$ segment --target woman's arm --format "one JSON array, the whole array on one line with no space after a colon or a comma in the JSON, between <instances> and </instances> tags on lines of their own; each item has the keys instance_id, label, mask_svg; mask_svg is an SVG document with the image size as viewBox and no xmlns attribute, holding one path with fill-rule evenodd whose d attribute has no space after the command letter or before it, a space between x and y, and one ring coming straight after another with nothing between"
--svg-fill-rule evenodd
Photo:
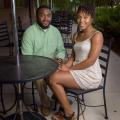
<instances>
[{"instance_id":1,"label":"woman's arm","mask_svg":"<svg viewBox=\"0 0 120 120\"><path fill-rule=\"evenodd\" d=\"M87 68L94 64L96 60L99 56L101 49L103 45L103 36L101 32L97 32L91 39L91 49L87 59L82 62L71 67L70 69L75 70L79 70Z\"/></svg>"}]
</instances>

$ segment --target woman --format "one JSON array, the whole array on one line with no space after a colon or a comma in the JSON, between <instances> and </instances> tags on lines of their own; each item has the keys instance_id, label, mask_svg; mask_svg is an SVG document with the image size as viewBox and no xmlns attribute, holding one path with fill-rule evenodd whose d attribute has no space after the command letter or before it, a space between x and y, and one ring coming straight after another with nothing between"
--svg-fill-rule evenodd
<instances>
[{"instance_id":1,"label":"woman","mask_svg":"<svg viewBox=\"0 0 120 120\"><path fill-rule=\"evenodd\" d=\"M53 115L52 119L57 120L63 120L65 119L70 120L74 120L75 118L74 113L72 109L71 105L70 105L65 92L64 87L66 88L87 89L97 88L100 85L102 77L101 71L98 59L103 43L103 37L102 33L94 28L92 24L95 16L95 9L93 6L89 5L81 5L83 6L79 6L77 13L77 22L80 29L80 31L76 33L75 34L73 38L74 46L74 57L69 58L68 62L66 64L62 64L58 71L53 74L49 79L49 85L52 90L58 99L60 103L64 110L64 115L60 114L57 114Z\"/></svg>"}]
</instances>

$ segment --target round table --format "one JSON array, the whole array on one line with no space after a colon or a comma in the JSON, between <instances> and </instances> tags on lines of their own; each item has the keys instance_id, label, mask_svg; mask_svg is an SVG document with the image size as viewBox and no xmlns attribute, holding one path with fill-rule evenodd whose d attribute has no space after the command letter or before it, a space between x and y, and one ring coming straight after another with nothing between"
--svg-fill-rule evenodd
<instances>
[{"instance_id":1,"label":"round table","mask_svg":"<svg viewBox=\"0 0 120 120\"><path fill-rule=\"evenodd\" d=\"M55 72L58 66L58 64L53 60L49 58L41 56L27 55L22 55L24 56L20 56L20 66L17 66L16 61L16 57L13 56L9 57L4 57L0 58L0 84L16 84L18 89L17 90L17 102L19 109L19 114L16 113L5 118L5 120L13 120L15 117L15 120L47 120L42 116L34 112L28 112L30 111L23 112L23 105L22 92L21 88L22 83L24 83L41 79L42 78L48 77L50 75L54 72Z\"/></svg>"}]
</instances>

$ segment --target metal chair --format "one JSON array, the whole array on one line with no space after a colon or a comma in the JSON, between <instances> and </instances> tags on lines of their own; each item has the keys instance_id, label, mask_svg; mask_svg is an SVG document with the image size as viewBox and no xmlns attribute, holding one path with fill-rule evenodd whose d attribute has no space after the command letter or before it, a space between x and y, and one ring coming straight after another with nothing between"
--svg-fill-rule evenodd
<instances>
[{"instance_id":1,"label":"metal chair","mask_svg":"<svg viewBox=\"0 0 120 120\"><path fill-rule=\"evenodd\" d=\"M106 101L105 92L106 82L107 72L109 60L110 53L112 40L108 40L110 41L105 41L103 48L102 48L100 56L99 55L100 65L102 70L103 84L98 87L99 88L85 90L81 89L66 89L66 91L68 94L69 95L75 98L75 99L77 103L77 120L79 120L80 110L80 109L83 110L81 107L82 107L81 104L85 106L86 108L86 106L91 107L95 107L104 106L105 114L105 119L108 119L107 110ZM94 92L95 91L99 91L97 90L102 90L103 92L103 98L104 104L102 105L93 106L87 105L85 104L84 95L88 93ZM81 111L82 113L84 112L82 111Z\"/></svg>"},{"instance_id":2,"label":"metal chair","mask_svg":"<svg viewBox=\"0 0 120 120\"><path fill-rule=\"evenodd\" d=\"M55 14L53 14L52 20L51 24L59 29L57 30L60 30L60 16Z\"/></svg>"},{"instance_id":3,"label":"metal chair","mask_svg":"<svg viewBox=\"0 0 120 120\"><path fill-rule=\"evenodd\" d=\"M7 22L2 22L4 23L0 24L0 47L9 47L9 54L10 56L13 55L13 42L12 44L9 38L9 34L8 31ZM3 94L4 90L3 92L4 86L2 83L0 86L0 102L2 110L0 110L0 113L5 114L8 112L15 106L16 102L16 98L15 96L14 103L8 108L9 107L6 108L4 100L4 95ZM19 47L21 43L21 41L20 43L23 31L21 28L18 33L19 33L19 37L18 35L19 41ZM2 57L1 56L0 61L2 61ZM13 85L14 90L15 89L15 85ZM16 92L15 95L16 97Z\"/></svg>"},{"instance_id":4,"label":"metal chair","mask_svg":"<svg viewBox=\"0 0 120 120\"><path fill-rule=\"evenodd\" d=\"M61 22L60 31L63 38L64 43L71 43L72 33L72 28L73 20L68 18L63 18L62 20L61 18Z\"/></svg>"},{"instance_id":5,"label":"metal chair","mask_svg":"<svg viewBox=\"0 0 120 120\"><path fill-rule=\"evenodd\" d=\"M13 109L16 103L16 97L15 98L13 104L9 107L6 108L4 99L3 90L3 86L4 88L3 84L0 84L0 102L2 111L1 109L0 112L1 114L5 114L11 110L12 109ZM13 87L15 90L14 84ZM16 96L16 92L15 91L15 96Z\"/></svg>"},{"instance_id":6,"label":"metal chair","mask_svg":"<svg viewBox=\"0 0 120 120\"><path fill-rule=\"evenodd\" d=\"M14 45L10 40L8 29L7 22L6 21L2 23L0 23L0 47L8 47L9 49L9 54L10 56L13 55L13 47Z\"/></svg>"},{"instance_id":7,"label":"metal chair","mask_svg":"<svg viewBox=\"0 0 120 120\"><path fill-rule=\"evenodd\" d=\"M22 42L22 37L25 30L21 28L19 29L18 30L18 41L19 51L21 55L21 47L20 49Z\"/></svg>"},{"instance_id":8,"label":"metal chair","mask_svg":"<svg viewBox=\"0 0 120 120\"><path fill-rule=\"evenodd\" d=\"M13 54L13 47L14 45L10 40L8 29L7 22L6 21L2 23L0 23L0 48L9 48L9 56L12 56ZM6 108L3 98L4 98L3 93L3 84L1 84L0 87L0 102L2 103L0 103L2 107L2 110L0 110L0 113L5 114L12 109L15 105L16 98L15 100L13 104L14 105L12 105L8 108ZM0 60L2 60L1 58Z\"/></svg>"}]
</instances>

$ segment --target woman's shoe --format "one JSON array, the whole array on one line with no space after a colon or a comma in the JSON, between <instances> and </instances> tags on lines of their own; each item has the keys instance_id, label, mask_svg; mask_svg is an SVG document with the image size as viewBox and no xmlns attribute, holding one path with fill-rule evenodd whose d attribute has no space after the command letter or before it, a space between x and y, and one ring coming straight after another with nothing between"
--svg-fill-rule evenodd
<instances>
[{"instance_id":1,"label":"woman's shoe","mask_svg":"<svg viewBox=\"0 0 120 120\"><path fill-rule=\"evenodd\" d=\"M52 118L50 119L55 120L77 120L75 116L74 112L69 116L67 116L62 112L61 111L56 113L52 116Z\"/></svg>"},{"instance_id":2,"label":"woman's shoe","mask_svg":"<svg viewBox=\"0 0 120 120\"><path fill-rule=\"evenodd\" d=\"M51 118L53 120L64 120L64 113L61 111L55 113L54 114Z\"/></svg>"},{"instance_id":3,"label":"woman's shoe","mask_svg":"<svg viewBox=\"0 0 120 120\"><path fill-rule=\"evenodd\" d=\"M70 116L66 116L64 113L64 116L65 120L77 120L76 115L75 117L74 111Z\"/></svg>"}]
</instances>

